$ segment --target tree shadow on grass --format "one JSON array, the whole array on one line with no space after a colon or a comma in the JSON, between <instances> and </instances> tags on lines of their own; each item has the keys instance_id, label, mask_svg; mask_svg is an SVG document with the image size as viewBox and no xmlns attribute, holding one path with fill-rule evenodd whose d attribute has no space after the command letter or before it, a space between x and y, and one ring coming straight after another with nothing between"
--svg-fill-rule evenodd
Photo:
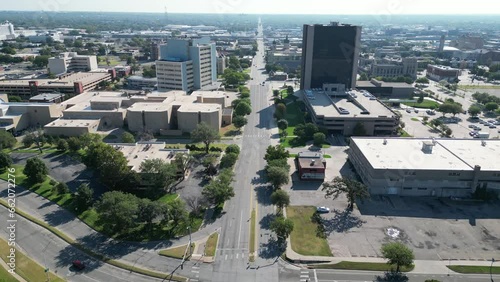
<instances>
[{"instance_id":1,"label":"tree shadow on grass","mask_svg":"<svg viewBox=\"0 0 500 282\"><path fill-rule=\"evenodd\" d=\"M341 233L357 227L361 227L365 222L358 217L352 214L350 209L346 209L342 211L337 210L333 210L332 213L334 213L334 217L329 219L323 219L322 221L325 228L325 232L329 235L333 232Z\"/></svg>"}]
</instances>

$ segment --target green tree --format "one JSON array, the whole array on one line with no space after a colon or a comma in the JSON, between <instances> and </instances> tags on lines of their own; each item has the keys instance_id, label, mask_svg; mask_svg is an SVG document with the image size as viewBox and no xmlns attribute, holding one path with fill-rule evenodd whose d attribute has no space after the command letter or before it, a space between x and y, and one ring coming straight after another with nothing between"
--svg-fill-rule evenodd
<instances>
[{"instance_id":1,"label":"green tree","mask_svg":"<svg viewBox=\"0 0 500 282\"><path fill-rule=\"evenodd\" d=\"M283 158L284 159L275 159L268 161L265 167L266 173L270 167L281 167L287 170L288 171L290 171L290 165L288 164L288 160Z\"/></svg>"},{"instance_id":2,"label":"green tree","mask_svg":"<svg viewBox=\"0 0 500 282\"><path fill-rule=\"evenodd\" d=\"M248 103L244 102L239 102L235 109L235 115L238 116L243 116L248 115L252 112L252 108L251 107Z\"/></svg>"},{"instance_id":3,"label":"green tree","mask_svg":"<svg viewBox=\"0 0 500 282\"><path fill-rule=\"evenodd\" d=\"M294 90L293 86L287 86L287 94L290 95L294 94Z\"/></svg>"},{"instance_id":4,"label":"green tree","mask_svg":"<svg viewBox=\"0 0 500 282\"><path fill-rule=\"evenodd\" d=\"M139 212L138 216L138 220L145 223L145 229L149 231L150 233L153 229L153 221L158 217L159 217L162 212L162 208L161 204L155 201L151 201L150 199L140 199L139 202L139 206L138 208Z\"/></svg>"},{"instance_id":5,"label":"green tree","mask_svg":"<svg viewBox=\"0 0 500 282\"><path fill-rule=\"evenodd\" d=\"M229 62L228 67L233 70L237 70L241 68L239 59L235 56L230 56L229 58Z\"/></svg>"},{"instance_id":6,"label":"green tree","mask_svg":"<svg viewBox=\"0 0 500 282\"><path fill-rule=\"evenodd\" d=\"M364 184L350 178L336 176L332 182L324 182L322 190L326 192L325 198L331 198L334 200L338 198L341 194L345 194L347 198L348 202L348 209L352 209L356 200L361 199L369 198L370 196L368 189Z\"/></svg>"},{"instance_id":7,"label":"green tree","mask_svg":"<svg viewBox=\"0 0 500 282\"><path fill-rule=\"evenodd\" d=\"M288 151L286 149L279 145L275 145L277 146L268 146L267 150L266 148L266 153L264 159L269 162L269 161L277 159L287 159L290 155Z\"/></svg>"},{"instance_id":8,"label":"green tree","mask_svg":"<svg viewBox=\"0 0 500 282\"><path fill-rule=\"evenodd\" d=\"M7 152L0 151L0 170L3 171L8 167L10 167L11 166L13 162L12 159L9 154L5 153Z\"/></svg>"},{"instance_id":9,"label":"green tree","mask_svg":"<svg viewBox=\"0 0 500 282\"><path fill-rule=\"evenodd\" d=\"M367 134L366 130L363 123L362 122L358 122L353 129L353 131L352 135L355 136L366 136Z\"/></svg>"},{"instance_id":10,"label":"green tree","mask_svg":"<svg viewBox=\"0 0 500 282\"><path fill-rule=\"evenodd\" d=\"M360 78L357 80L362 81L368 81L369 79L368 75L367 74L363 72L362 74L361 72Z\"/></svg>"},{"instance_id":11,"label":"green tree","mask_svg":"<svg viewBox=\"0 0 500 282\"><path fill-rule=\"evenodd\" d=\"M238 158L238 155L234 153L228 153L230 154L226 154L221 158L220 165L219 165L221 169L230 168L232 168L235 164Z\"/></svg>"},{"instance_id":12,"label":"green tree","mask_svg":"<svg viewBox=\"0 0 500 282\"><path fill-rule=\"evenodd\" d=\"M281 190L277 190L272 193L270 198L273 205L275 205L279 208L280 212L284 207L287 207L290 203L290 198L289 194L285 191L280 189Z\"/></svg>"},{"instance_id":13,"label":"green tree","mask_svg":"<svg viewBox=\"0 0 500 282\"><path fill-rule=\"evenodd\" d=\"M48 61L49 57L48 55L42 55L35 57L35 59L33 61L33 66L40 68L46 67L48 65Z\"/></svg>"},{"instance_id":14,"label":"green tree","mask_svg":"<svg viewBox=\"0 0 500 282\"><path fill-rule=\"evenodd\" d=\"M171 226L170 230L173 233L179 225L180 223L189 221L188 220L188 214L186 210L185 203L185 202L178 198L168 203L167 204L164 209L163 214L164 214L164 218L163 222L167 221Z\"/></svg>"},{"instance_id":15,"label":"green tree","mask_svg":"<svg viewBox=\"0 0 500 282\"><path fill-rule=\"evenodd\" d=\"M278 120L283 119L285 118L286 114L286 109L287 111L286 105L282 103L278 103L276 106L275 113L274 115Z\"/></svg>"},{"instance_id":16,"label":"green tree","mask_svg":"<svg viewBox=\"0 0 500 282\"><path fill-rule=\"evenodd\" d=\"M210 144L211 144L217 140L221 139L220 138L219 132L204 122L200 122L197 126L191 133L191 137L193 141L193 142L197 143L198 142L202 142L205 146L205 151L208 155Z\"/></svg>"},{"instance_id":17,"label":"green tree","mask_svg":"<svg viewBox=\"0 0 500 282\"><path fill-rule=\"evenodd\" d=\"M400 266L410 267L413 263L414 257L413 251L409 248L403 244L399 242L393 242L385 244L381 247L381 252L384 258L386 258L389 265L396 265L396 272L400 272Z\"/></svg>"},{"instance_id":18,"label":"green tree","mask_svg":"<svg viewBox=\"0 0 500 282\"><path fill-rule=\"evenodd\" d=\"M35 137L32 133L28 133L23 137L22 142L24 146L24 147L28 148L32 146L35 142Z\"/></svg>"},{"instance_id":19,"label":"green tree","mask_svg":"<svg viewBox=\"0 0 500 282\"><path fill-rule=\"evenodd\" d=\"M225 149L225 153L227 154L231 153L235 153L235 154L239 155L240 151L240 147L238 145L232 144L231 145L227 145L229 146Z\"/></svg>"},{"instance_id":20,"label":"green tree","mask_svg":"<svg viewBox=\"0 0 500 282\"><path fill-rule=\"evenodd\" d=\"M0 149L9 148L9 149L14 147L16 145L17 141L16 139L10 132L6 131L0 131L0 144L1 148Z\"/></svg>"},{"instance_id":21,"label":"green tree","mask_svg":"<svg viewBox=\"0 0 500 282\"><path fill-rule=\"evenodd\" d=\"M424 77L423 77L416 79L415 83L416 81L416 83L429 84L429 82L430 82L428 78Z\"/></svg>"},{"instance_id":22,"label":"green tree","mask_svg":"<svg viewBox=\"0 0 500 282\"><path fill-rule=\"evenodd\" d=\"M63 139L59 139L57 142L57 149L58 151L62 151L63 152L68 150L69 148L68 143L67 141Z\"/></svg>"},{"instance_id":23,"label":"green tree","mask_svg":"<svg viewBox=\"0 0 500 282\"><path fill-rule=\"evenodd\" d=\"M167 163L160 159L157 158L145 160L141 163L140 168L141 173L145 182L149 185L149 191L154 195L158 196L170 191L177 180L177 166L172 163Z\"/></svg>"},{"instance_id":24,"label":"green tree","mask_svg":"<svg viewBox=\"0 0 500 282\"><path fill-rule=\"evenodd\" d=\"M424 95L421 93L419 96L418 100L417 98L417 103L419 104L423 103L424 99Z\"/></svg>"},{"instance_id":25,"label":"green tree","mask_svg":"<svg viewBox=\"0 0 500 282\"><path fill-rule=\"evenodd\" d=\"M10 96L9 94L9 102L21 102L23 101L21 97L19 96Z\"/></svg>"},{"instance_id":26,"label":"green tree","mask_svg":"<svg viewBox=\"0 0 500 282\"><path fill-rule=\"evenodd\" d=\"M485 110L491 112L492 112L498 109L498 104L495 102L489 102L485 104Z\"/></svg>"},{"instance_id":27,"label":"green tree","mask_svg":"<svg viewBox=\"0 0 500 282\"><path fill-rule=\"evenodd\" d=\"M92 188L90 188L88 184L84 183L82 183L77 189L76 193L74 195L74 202L76 206L79 211L84 211L91 207L93 200L94 192Z\"/></svg>"},{"instance_id":28,"label":"green tree","mask_svg":"<svg viewBox=\"0 0 500 282\"><path fill-rule=\"evenodd\" d=\"M278 97L280 95L280 91L278 89L274 89L276 90L273 90L273 95L274 97Z\"/></svg>"},{"instance_id":29,"label":"green tree","mask_svg":"<svg viewBox=\"0 0 500 282\"><path fill-rule=\"evenodd\" d=\"M288 127L288 121L284 119L280 119L279 121L278 119L277 125L279 129L283 131L287 129Z\"/></svg>"},{"instance_id":30,"label":"green tree","mask_svg":"<svg viewBox=\"0 0 500 282\"><path fill-rule=\"evenodd\" d=\"M233 180L232 175L227 174L223 176L221 171L221 174L202 189L202 195L214 206L216 206L223 203L231 198L235 196L234 190L231 184ZM228 183L228 177L231 182Z\"/></svg>"},{"instance_id":31,"label":"green tree","mask_svg":"<svg viewBox=\"0 0 500 282\"><path fill-rule=\"evenodd\" d=\"M326 142L326 138L325 134L321 132L318 132L313 135L313 140L314 146L320 147Z\"/></svg>"},{"instance_id":32,"label":"green tree","mask_svg":"<svg viewBox=\"0 0 500 282\"><path fill-rule=\"evenodd\" d=\"M188 154L185 153L175 154L174 163L178 171L182 173L182 180L184 180L187 172L191 166L194 160L192 156Z\"/></svg>"},{"instance_id":33,"label":"green tree","mask_svg":"<svg viewBox=\"0 0 500 282\"><path fill-rule=\"evenodd\" d=\"M127 132L123 132L122 136L121 134L121 139L123 143L135 143L135 138L131 133Z\"/></svg>"},{"instance_id":34,"label":"green tree","mask_svg":"<svg viewBox=\"0 0 500 282\"><path fill-rule=\"evenodd\" d=\"M481 108L476 105L471 105L468 110L469 115L473 117L474 117L480 114L481 112Z\"/></svg>"},{"instance_id":35,"label":"green tree","mask_svg":"<svg viewBox=\"0 0 500 282\"><path fill-rule=\"evenodd\" d=\"M242 127L246 125L248 122L248 120L243 116L238 116L240 115L233 117L233 125L240 131Z\"/></svg>"},{"instance_id":36,"label":"green tree","mask_svg":"<svg viewBox=\"0 0 500 282\"><path fill-rule=\"evenodd\" d=\"M443 124L444 123L440 120L438 119L434 119L430 121L430 124L435 127L437 127Z\"/></svg>"},{"instance_id":37,"label":"green tree","mask_svg":"<svg viewBox=\"0 0 500 282\"><path fill-rule=\"evenodd\" d=\"M93 145L94 145L102 141L102 137L100 134L94 133L86 133L79 137L79 138L81 145L82 148L86 149Z\"/></svg>"},{"instance_id":38,"label":"green tree","mask_svg":"<svg viewBox=\"0 0 500 282\"><path fill-rule=\"evenodd\" d=\"M283 241L290 235L294 228L294 224L293 223L290 219L286 219L280 216L278 216L271 222L270 226L270 230L274 232L277 236L278 240Z\"/></svg>"},{"instance_id":39,"label":"green tree","mask_svg":"<svg viewBox=\"0 0 500 282\"><path fill-rule=\"evenodd\" d=\"M67 139L68 147L70 151L75 152L81 149L82 148L81 141L76 137L71 137Z\"/></svg>"},{"instance_id":40,"label":"green tree","mask_svg":"<svg viewBox=\"0 0 500 282\"><path fill-rule=\"evenodd\" d=\"M35 157L28 159L24 168L23 172L27 177L30 182L35 183L39 183L43 182L45 178L48 173L48 169L45 164L42 160L36 157Z\"/></svg>"},{"instance_id":41,"label":"green tree","mask_svg":"<svg viewBox=\"0 0 500 282\"><path fill-rule=\"evenodd\" d=\"M280 189L282 185L288 184L289 182L289 172L290 171L285 168L281 167L269 167L267 170L267 179L270 184L276 189Z\"/></svg>"},{"instance_id":42,"label":"green tree","mask_svg":"<svg viewBox=\"0 0 500 282\"><path fill-rule=\"evenodd\" d=\"M62 195L66 194L70 192L69 188L66 183L60 182L54 186L54 188L57 194Z\"/></svg>"},{"instance_id":43,"label":"green tree","mask_svg":"<svg viewBox=\"0 0 500 282\"><path fill-rule=\"evenodd\" d=\"M118 191L105 192L96 205L96 209L99 215L99 219L103 224L104 228L111 232L118 233L116 232L126 233L130 228L134 227L137 223L139 208L139 199L135 196L131 194Z\"/></svg>"}]
</instances>

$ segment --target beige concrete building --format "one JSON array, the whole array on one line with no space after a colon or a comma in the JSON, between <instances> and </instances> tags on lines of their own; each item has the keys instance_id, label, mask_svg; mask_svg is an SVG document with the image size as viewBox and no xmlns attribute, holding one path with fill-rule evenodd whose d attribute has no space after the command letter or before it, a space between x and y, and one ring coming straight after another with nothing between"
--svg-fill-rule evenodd
<instances>
[{"instance_id":1,"label":"beige concrete building","mask_svg":"<svg viewBox=\"0 0 500 282\"><path fill-rule=\"evenodd\" d=\"M0 130L7 130L15 133L33 127L41 127L60 117L62 109L59 105L55 104L27 103L0 103Z\"/></svg>"},{"instance_id":2,"label":"beige concrete building","mask_svg":"<svg viewBox=\"0 0 500 282\"><path fill-rule=\"evenodd\" d=\"M184 132L190 132L195 129L198 124L202 122L206 123L210 126L218 131L220 129L222 121L222 107L217 104L195 104L185 104L179 107L177 111L178 123L178 128Z\"/></svg>"},{"instance_id":3,"label":"beige concrete building","mask_svg":"<svg viewBox=\"0 0 500 282\"><path fill-rule=\"evenodd\" d=\"M168 134L173 133L178 134L191 132L202 120L217 130L221 128L223 115L225 123L229 124L231 120L232 110L223 108L227 105L229 94L222 92L213 92L202 91L188 95L183 91L171 91L164 93L158 93L143 95L132 95L120 92L88 92L74 97L57 105L62 113L61 118L56 122L52 123L47 133L61 135L60 131L68 130L68 134L75 135L78 130L90 120L98 120L98 122L88 124L86 131L107 130L128 126L129 130L136 132L149 131L156 134ZM78 124L77 129L72 128L73 124ZM62 128L56 131L57 126ZM76 120L84 120L77 123ZM97 123L97 128L93 127Z\"/></svg>"},{"instance_id":4,"label":"beige concrete building","mask_svg":"<svg viewBox=\"0 0 500 282\"><path fill-rule=\"evenodd\" d=\"M349 136L353 134L355 127L359 124L363 125L366 135L389 135L394 134L398 126L399 118L391 109L379 101L369 93L356 90L346 91L343 84L324 84L323 89L302 91L306 108L310 112L312 120L318 126L326 129L333 134L340 134Z\"/></svg>"},{"instance_id":5,"label":"beige concrete building","mask_svg":"<svg viewBox=\"0 0 500 282\"><path fill-rule=\"evenodd\" d=\"M113 144L113 147L123 153L128 162L128 166L135 172L141 172L140 167L142 163L146 160L153 159L160 159L168 163L169 163L175 159L175 155L180 153L184 153L188 154L190 150L184 149L165 149L165 142L139 142L135 144L124 143L126 144Z\"/></svg>"},{"instance_id":6,"label":"beige concrete building","mask_svg":"<svg viewBox=\"0 0 500 282\"><path fill-rule=\"evenodd\" d=\"M99 119L59 119L45 125L44 130L45 134L55 136L80 136L87 133L95 133L99 127L101 120Z\"/></svg>"},{"instance_id":7,"label":"beige concrete building","mask_svg":"<svg viewBox=\"0 0 500 282\"><path fill-rule=\"evenodd\" d=\"M62 74L68 72L85 72L92 71L98 69L97 56L79 55L75 52L66 52L62 53L57 57L50 58L48 61L48 68L50 73L57 75Z\"/></svg>"},{"instance_id":8,"label":"beige concrete building","mask_svg":"<svg viewBox=\"0 0 500 282\"><path fill-rule=\"evenodd\" d=\"M371 194L389 194L408 196L432 196L443 197L456 196L460 197L469 196L479 186L500 191L500 165L498 161L500 157L500 140L454 139L400 138L385 138L353 137L350 142L349 159L362 180L368 187Z\"/></svg>"}]
</instances>

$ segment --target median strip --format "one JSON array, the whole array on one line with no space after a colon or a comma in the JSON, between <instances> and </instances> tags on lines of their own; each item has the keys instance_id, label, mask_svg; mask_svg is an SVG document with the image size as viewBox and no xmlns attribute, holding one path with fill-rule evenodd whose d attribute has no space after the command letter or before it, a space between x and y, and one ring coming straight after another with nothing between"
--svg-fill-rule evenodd
<instances>
[{"instance_id":1,"label":"median strip","mask_svg":"<svg viewBox=\"0 0 500 282\"><path fill-rule=\"evenodd\" d=\"M500 267L496 266L481 266L461 265L449 265L451 266L446 266L452 271L464 274L500 274Z\"/></svg>"},{"instance_id":2,"label":"median strip","mask_svg":"<svg viewBox=\"0 0 500 282\"><path fill-rule=\"evenodd\" d=\"M187 278L179 276L171 275L167 273L164 273L146 269L134 266L109 258L102 254L97 253L86 247L78 243L73 239L68 236L59 230L36 218L16 208L16 214L46 229L63 240L67 243L78 249L82 251L88 255L116 267L140 274L157 278L164 279L165 277L169 277L171 281L180 281L182 282L187 281ZM1 198L0 203L3 207L9 208L8 204Z\"/></svg>"}]
</instances>

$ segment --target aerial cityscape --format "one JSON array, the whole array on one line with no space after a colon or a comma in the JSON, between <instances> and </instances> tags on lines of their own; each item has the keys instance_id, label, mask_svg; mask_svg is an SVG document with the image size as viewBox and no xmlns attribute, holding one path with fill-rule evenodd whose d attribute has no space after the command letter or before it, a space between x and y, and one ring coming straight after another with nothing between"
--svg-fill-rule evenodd
<instances>
[{"instance_id":1,"label":"aerial cityscape","mask_svg":"<svg viewBox=\"0 0 500 282\"><path fill-rule=\"evenodd\" d=\"M500 19L496 4L485 0L444 2L367 0L341 1L246 1L236 0L106 1L22 0L2 3L0 17L0 166L2 231L0 235L0 281L11 282L73 281L78 282L164 281L207 282L489 282L500 281L500 55Z\"/></svg>"}]
</instances>

